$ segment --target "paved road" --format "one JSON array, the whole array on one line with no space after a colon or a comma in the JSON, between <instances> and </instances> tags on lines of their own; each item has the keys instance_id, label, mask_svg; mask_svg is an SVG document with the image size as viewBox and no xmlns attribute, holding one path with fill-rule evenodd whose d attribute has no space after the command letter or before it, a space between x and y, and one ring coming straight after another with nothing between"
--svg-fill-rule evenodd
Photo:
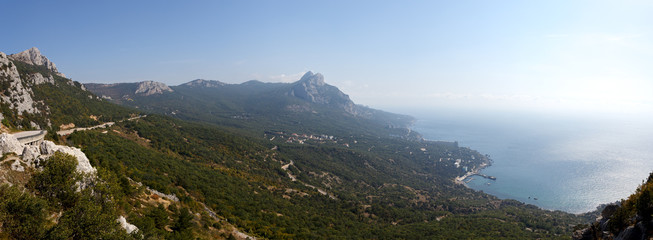
<instances>
[{"instance_id":1,"label":"paved road","mask_svg":"<svg viewBox=\"0 0 653 240\"><path fill-rule=\"evenodd\" d=\"M18 141L22 144L26 144L32 142L38 141L42 141L47 133L47 131L45 130L36 130L34 131L24 131L12 134L18 139Z\"/></svg>"},{"instance_id":2,"label":"paved road","mask_svg":"<svg viewBox=\"0 0 653 240\"><path fill-rule=\"evenodd\" d=\"M90 130L98 128L105 128L113 126L116 123L114 122L108 122L106 123L90 127L84 128L77 128L65 130L57 131L57 134L63 136L71 134L75 131L79 131ZM142 115L134 117L127 119L126 121L130 121L148 116L146 115ZM118 121L121 122L125 121L125 120Z\"/></svg>"}]
</instances>

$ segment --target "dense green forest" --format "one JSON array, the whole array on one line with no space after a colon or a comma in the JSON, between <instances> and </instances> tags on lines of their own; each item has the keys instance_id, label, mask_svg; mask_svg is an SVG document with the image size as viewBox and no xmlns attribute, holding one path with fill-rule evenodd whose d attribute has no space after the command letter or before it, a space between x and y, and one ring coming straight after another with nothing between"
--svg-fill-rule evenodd
<instances>
[{"instance_id":1,"label":"dense green forest","mask_svg":"<svg viewBox=\"0 0 653 240\"><path fill-rule=\"evenodd\" d=\"M96 166L109 170L119 176L125 176L166 193L177 194L182 202L194 199L203 202L227 221L257 236L268 238L437 238L500 237L533 238L537 237L564 238L570 234L571 226L581 222L580 217L562 212L550 212L509 200L503 200L454 184L450 178L455 175L454 166L441 166L448 175L442 176L411 156L409 152L391 155L394 161L388 161L384 152L393 152L397 149L429 147L448 149L442 154L479 154L471 150L439 145L434 143L399 140L388 141L384 151L373 152L355 150L338 146L309 146L293 144L279 145L273 150L262 141L255 139L249 140L211 126L190 123L154 115L143 119L117 124L114 131L103 133L96 131L77 132L69 137L69 141L83 149ZM286 170L281 167L293 161L293 165ZM296 176L296 182L289 179L288 172Z\"/></svg>"}]
</instances>

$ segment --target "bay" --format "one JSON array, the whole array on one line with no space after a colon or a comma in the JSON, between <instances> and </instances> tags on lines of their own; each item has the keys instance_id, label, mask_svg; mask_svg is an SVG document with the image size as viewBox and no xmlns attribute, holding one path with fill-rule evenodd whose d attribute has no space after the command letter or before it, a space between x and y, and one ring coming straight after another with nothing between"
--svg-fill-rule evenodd
<instances>
[{"instance_id":1,"label":"bay","mask_svg":"<svg viewBox=\"0 0 653 240\"><path fill-rule=\"evenodd\" d=\"M600 204L613 202L631 195L653 169L653 128L647 118L634 116L601 115L557 115L514 112L421 110L411 113L418 119L412 128L427 139L432 140L458 141L460 146L466 146L485 154L490 154L494 164L481 172L496 177L496 181L474 176L468 187L494 195L503 199L513 199L546 209L580 213L593 210Z\"/></svg>"}]
</instances>

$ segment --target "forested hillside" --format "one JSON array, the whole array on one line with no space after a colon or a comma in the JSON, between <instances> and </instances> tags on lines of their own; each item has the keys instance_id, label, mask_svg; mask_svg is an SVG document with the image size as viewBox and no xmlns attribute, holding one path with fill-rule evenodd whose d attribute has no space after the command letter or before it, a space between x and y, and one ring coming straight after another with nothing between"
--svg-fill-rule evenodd
<instances>
[{"instance_id":1,"label":"forested hillside","mask_svg":"<svg viewBox=\"0 0 653 240\"><path fill-rule=\"evenodd\" d=\"M170 87L171 91L162 91L158 94L147 95L135 92L138 86L146 83L92 84L84 84L89 90L114 102L142 110L191 121L211 123L221 127L229 127L244 134L254 134L258 137L266 131L285 132L308 134L348 136L352 133L387 137L392 136L419 139L419 136L407 130L414 118L408 116L390 113L354 104L348 96L335 87L325 83L322 75L308 72L295 83L265 83L257 81L250 81L240 84L226 84L216 81L196 80L177 86Z\"/></svg>"},{"instance_id":2,"label":"forested hillside","mask_svg":"<svg viewBox=\"0 0 653 240\"><path fill-rule=\"evenodd\" d=\"M60 144L80 148L97 172L79 192L75 186L86 182L73 170L75 162L62 154L35 164L26 160L26 154L5 154L0 166L3 182L13 185L0 187L0 205L1 237L13 239L31 239L45 237L61 239L124 238L164 239L217 239L254 237L265 239L529 239L569 239L574 226L585 221L582 217L558 211L548 211L511 200L502 200L454 182L454 178L491 162L486 155L454 143L425 141L398 123L409 121L408 117L352 106L342 94L337 102L320 91L310 91L312 98L298 93L305 85L278 85L253 82L242 85L261 85L258 93L236 94L244 86L236 86L219 94L207 89L183 90L192 86L172 87L172 91L158 91L162 86L150 83L143 90L152 94L131 96L125 107L113 104L47 68L11 60L19 76L10 77L30 90L39 112L21 113L7 104L4 125L10 132L43 127L51 133L46 137ZM75 132L64 136L54 134L63 125L89 126L115 120L110 127ZM54 80L30 84L26 78L36 73ZM138 229L127 234L117 221L121 218ZM26 170L17 171L16 161ZM145 113L147 117L129 118Z\"/></svg>"}]
</instances>

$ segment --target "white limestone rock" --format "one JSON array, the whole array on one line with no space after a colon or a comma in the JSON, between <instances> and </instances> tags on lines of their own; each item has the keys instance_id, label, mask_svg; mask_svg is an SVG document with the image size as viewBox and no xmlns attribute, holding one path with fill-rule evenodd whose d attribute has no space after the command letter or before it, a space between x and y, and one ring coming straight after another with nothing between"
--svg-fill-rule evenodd
<instances>
[{"instance_id":1,"label":"white limestone rock","mask_svg":"<svg viewBox=\"0 0 653 240\"><path fill-rule=\"evenodd\" d=\"M35 166L39 159L40 153L39 147L37 146L27 145L29 146L25 146L22 152L22 159L27 163L32 166Z\"/></svg>"},{"instance_id":2,"label":"white limestone rock","mask_svg":"<svg viewBox=\"0 0 653 240\"><path fill-rule=\"evenodd\" d=\"M1 135L0 133L0 154L10 153L14 153L18 155L22 154L23 150L23 146L14 135L6 133L2 133Z\"/></svg>"},{"instance_id":3,"label":"white limestone rock","mask_svg":"<svg viewBox=\"0 0 653 240\"><path fill-rule=\"evenodd\" d=\"M165 84L160 82L150 81L146 81L139 83L139 84L135 92L135 94L146 96L157 94L161 94L165 92L173 92L173 90Z\"/></svg>"},{"instance_id":4,"label":"white limestone rock","mask_svg":"<svg viewBox=\"0 0 653 240\"><path fill-rule=\"evenodd\" d=\"M117 220L120 224L123 229L129 234L133 233L134 232L139 230L136 226L127 222L125 217L124 216L120 216Z\"/></svg>"},{"instance_id":5,"label":"white limestone rock","mask_svg":"<svg viewBox=\"0 0 653 240\"><path fill-rule=\"evenodd\" d=\"M32 96L31 89L25 87L16 67L4 53L0 52L0 82L4 82L7 87L6 89L0 89L0 101L7 103L20 114L24 112L31 113L38 113L40 112L35 106Z\"/></svg>"},{"instance_id":6,"label":"white limestone rock","mask_svg":"<svg viewBox=\"0 0 653 240\"><path fill-rule=\"evenodd\" d=\"M11 59L23 62L34 65L45 66L49 70L55 73L60 76L65 77L65 75L59 72L54 63L50 61L47 57L43 56L40 52L35 46L25 51L15 54L10 55Z\"/></svg>"},{"instance_id":7,"label":"white limestone rock","mask_svg":"<svg viewBox=\"0 0 653 240\"><path fill-rule=\"evenodd\" d=\"M177 198L175 194L165 194L151 188L147 187L147 188L150 192L159 196L159 197L166 198L170 200L175 202L179 202L178 196Z\"/></svg>"},{"instance_id":8,"label":"white limestone rock","mask_svg":"<svg viewBox=\"0 0 653 240\"><path fill-rule=\"evenodd\" d=\"M46 141L42 141L40 145L41 154L46 155L50 155L54 154L56 146L56 144L55 143L51 141L45 140Z\"/></svg>"},{"instance_id":9,"label":"white limestone rock","mask_svg":"<svg viewBox=\"0 0 653 240\"><path fill-rule=\"evenodd\" d=\"M60 152L68 154L74 156L78 160L77 171L83 173L94 173L98 170L91 166L89 159L87 157L79 148L57 145L50 141L46 140L41 143L41 153L45 155L51 155L56 152Z\"/></svg>"},{"instance_id":10,"label":"white limestone rock","mask_svg":"<svg viewBox=\"0 0 653 240\"><path fill-rule=\"evenodd\" d=\"M25 170L21 163L17 158L11 165L11 168L13 171L24 172Z\"/></svg>"},{"instance_id":11,"label":"white limestone rock","mask_svg":"<svg viewBox=\"0 0 653 240\"><path fill-rule=\"evenodd\" d=\"M36 85L44 84L46 83L55 84L54 78L50 75L48 77L44 77L41 73L34 73L30 75L28 79L31 84Z\"/></svg>"},{"instance_id":12,"label":"white limestone rock","mask_svg":"<svg viewBox=\"0 0 653 240\"><path fill-rule=\"evenodd\" d=\"M325 83L323 74L317 73L315 74L309 71L304 74L300 80L292 84L291 90L285 95L293 96L304 100L313 103L336 106L353 115L358 116L362 116L363 114L357 106L351 100L347 94L345 94L335 87Z\"/></svg>"}]
</instances>

